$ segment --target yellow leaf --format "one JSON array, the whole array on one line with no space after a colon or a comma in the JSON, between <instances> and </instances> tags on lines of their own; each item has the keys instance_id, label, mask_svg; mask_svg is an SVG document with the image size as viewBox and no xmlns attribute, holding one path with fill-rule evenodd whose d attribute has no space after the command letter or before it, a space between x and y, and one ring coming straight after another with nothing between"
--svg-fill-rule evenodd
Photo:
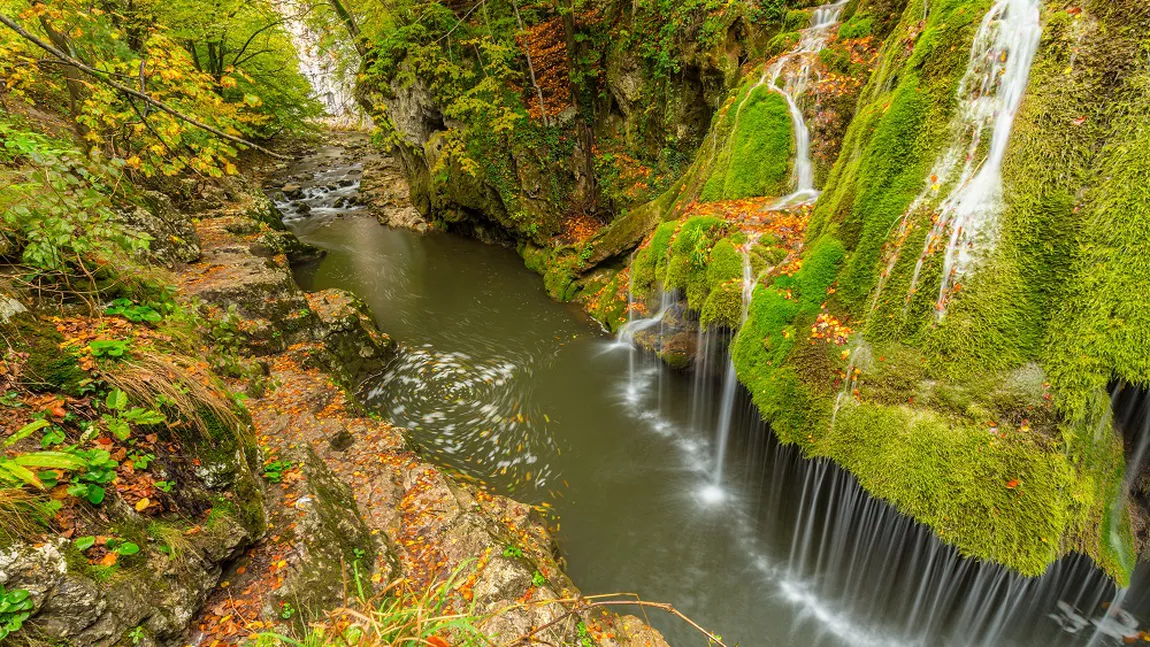
<instances>
[{"instance_id":1,"label":"yellow leaf","mask_svg":"<svg viewBox=\"0 0 1150 647\"><path fill-rule=\"evenodd\" d=\"M137 502L134 507L137 512L141 512L145 510L151 503L148 497L144 497Z\"/></svg>"}]
</instances>

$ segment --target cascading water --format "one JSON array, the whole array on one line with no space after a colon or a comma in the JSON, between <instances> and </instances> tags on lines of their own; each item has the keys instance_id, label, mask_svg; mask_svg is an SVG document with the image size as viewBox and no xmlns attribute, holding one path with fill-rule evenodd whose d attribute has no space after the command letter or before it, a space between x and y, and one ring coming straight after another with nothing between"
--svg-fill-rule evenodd
<instances>
[{"instance_id":1,"label":"cascading water","mask_svg":"<svg viewBox=\"0 0 1150 647\"><path fill-rule=\"evenodd\" d=\"M827 44L842 12L848 2L843 1L818 7L813 12L810 26L802 32L801 40L792 51L779 58L767 71L759 82L767 81L771 90L779 93L787 102L793 126L796 150L793 173L795 185L794 191L774 205L776 209L810 204L816 200L819 194L814 185L813 164L810 155L810 134L801 109L798 104L798 98L809 89L812 81L813 64L818 54Z\"/></svg>"},{"instance_id":2,"label":"cascading water","mask_svg":"<svg viewBox=\"0 0 1150 647\"><path fill-rule=\"evenodd\" d=\"M904 214L891 256L883 273L884 279L893 270L898 251L909 230L910 217L939 191L948 186L950 190L940 204L914 270L906 300L908 305L913 298L926 260L939 250L944 252L943 271L936 304L936 317L944 317L950 299L961 286L959 279L971 270L979 258L993 249L998 216L1002 208L1002 164L1041 37L1040 0L997 0L983 19L975 37L966 71L960 82L957 95L959 106L950 126L950 143L933 166L926 186ZM882 285L881 280L872 306L877 304ZM984 147L983 140L989 130L990 144Z\"/></svg>"},{"instance_id":3,"label":"cascading water","mask_svg":"<svg viewBox=\"0 0 1150 647\"><path fill-rule=\"evenodd\" d=\"M830 461L805 459L797 448L778 445L745 390L736 386L729 408L720 405L717 419L729 422L724 471L702 471L701 500L709 504L723 502L724 523L763 584L794 609L794 634L819 636L809 645L886 647L919 645L990 646L1046 644L1083 645L1097 635L1104 645L1138 633L1137 623L1126 611L1107 612L1103 604L1115 601L1115 587L1086 557L1068 557L1054 564L1042 578L1025 578L998 566L964 558L953 548L942 543L930 530L868 494L851 475ZM729 382L712 374L714 366L731 364L724 344L701 332L692 403L705 403L703 412L692 411L692 419L716 420L709 405L717 395L726 398ZM675 443L689 461L701 447L679 436ZM645 420L667 421L673 413L661 410L640 415ZM713 477L731 471L731 481L719 490ZM1042 639L1034 638L1037 619L1044 620ZM745 490L748 481L760 484Z\"/></svg>"},{"instance_id":4,"label":"cascading water","mask_svg":"<svg viewBox=\"0 0 1150 647\"><path fill-rule=\"evenodd\" d=\"M647 381L638 404L618 404L619 381L630 365L619 353L599 353L605 343L544 294L517 256L444 235L423 236L382 227L368 214L355 215L354 197L343 194L359 175L355 157L321 154L311 182L287 178L305 188L279 203L294 231L329 252L316 266L297 268L307 289L345 288L364 296L384 327L406 343L389 370L366 386L367 402L388 419L411 426L416 441L450 465L529 496L553 485L565 495L548 499L559 512L572 576L588 591L634 590L649 600L670 600L704 626L722 631L728 644L833 647L907 646L1081 647L1097 633L1097 645L1115 646L1135 631L1142 587L1135 587L1107 612L1100 603L1115 601L1115 589L1086 558L1069 557L1054 564L1046 575L1031 580L961 556L923 527L869 496L853 477L829 461L806 459L796 446L781 446L742 387L735 386L723 470L722 505L703 505L699 493L714 482L713 440L724 370L730 363L726 333L695 333L676 293L661 294L657 314L643 319L635 309L627 331L610 346L633 339L647 345L658 331L699 342L691 379L669 371L649 354L635 353L630 368ZM697 636L670 623L659 625L673 644L690 644ZM744 303L753 280L744 262ZM1114 406L1119 423L1127 418L1120 398Z\"/></svg>"},{"instance_id":5,"label":"cascading water","mask_svg":"<svg viewBox=\"0 0 1150 647\"><path fill-rule=\"evenodd\" d=\"M738 380L734 360L728 359L723 381L720 409L716 430L715 466L713 470L713 481L710 487L704 490L704 498L711 501L722 499L723 468L726 458L726 451L730 434ZM757 241L757 235L751 234L741 250L742 260L742 305L740 325L746 321L757 280L753 275L750 251Z\"/></svg>"}]
</instances>

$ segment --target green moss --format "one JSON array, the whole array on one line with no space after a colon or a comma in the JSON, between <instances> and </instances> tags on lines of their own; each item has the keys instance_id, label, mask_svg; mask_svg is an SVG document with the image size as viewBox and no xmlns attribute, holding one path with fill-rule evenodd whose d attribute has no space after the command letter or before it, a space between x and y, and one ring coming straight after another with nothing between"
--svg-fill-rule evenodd
<instances>
[{"instance_id":1,"label":"green moss","mask_svg":"<svg viewBox=\"0 0 1150 647\"><path fill-rule=\"evenodd\" d=\"M781 276L770 286L757 285L748 309L748 316L733 344L732 358L741 382L747 387L764 418L785 441L796 442L817 426L815 422L821 415L822 407L813 400L809 388L803 384L796 369L786 365L786 360L798 338L805 333L809 321L817 314L842 261L844 250L835 239L828 237L816 242L806 254L802 268L792 277Z\"/></svg>"},{"instance_id":2,"label":"green moss","mask_svg":"<svg viewBox=\"0 0 1150 647\"><path fill-rule=\"evenodd\" d=\"M706 279L708 287L712 289L725 282L742 278L742 257L727 237L718 241L712 249L706 268Z\"/></svg>"},{"instance_id":3,"label":"green moss","mask_svg":"<svg viewBox=\"0 0 1150 647\"><path fill-rule=\"evenodd\" d=\"M1079 486L1072 467L1062 455L1022 437L1003 442L983 427L956 425L932 412L903 406L846 404L837 414L834 429L818 442L814 453L829 456L854 474L869 492L892 503L901 511L931 526L943 540L956 546L962 554L997 561L1030 576L1040 575L1061 553L1061 537L1079 511L1074 497L1066 495Z\"/></svg>"},{"instance_id":4,"label":"green moss","mask_svg":"<svg viewBox=\"0 0 1150 647\"><path fill-rule=\"evenodd\" d=\"M711 249L722 232L725 225L724 221L718 218L707 216L697 216L685 221L671 243L664 278L665 289L682 289L686 296L689 307L697 310L701 308L710 291L707 279L707 267Z\"/></svg>"},{"instance_id":5,"label":"green moss","mask_svg":"<svg viewBox=\"0 0 1150 647\"><path fill-rule=\"evenodd\" d=\"M11 340L19 351L29 353L21 379L29 388L36 390L58 391L71 395L78 395L81 384L88 379L88 375L80 367L77 356L70 350L62 350L60 346L64 340L62 335L52 326L27 313L15 319L15 336Z\"/></svg>"},{"instance_id":6,"label":"green moss","mask_svg":"<svg viewBox=\"0 0 1150 647\"><path fill-rule=\"evenodd\" d=\"M792 144L792 126L787 103L781 95L768 89L765 85L755 88L752 84L731 110L726 121L732 122L724 145L717 153L712 173L704 185L700 197L704 202L768 195L781 195L787 192Z\"/></svg>"},{"instance_id":7,"label":"green moss","mask_svg":"<svg viewBox=\"0 0 1150 647\"><path fill-rule=\"evenodd\" d=\"M1140 102L1125 107L1129 111L1116 121L1110 144L1102 152L1098 172L1103 181L1091 191L1080 250L1075 269L1050 329L1048 367L1060 391L1063 404L1073 416L1084 416L1090 393L1101 390L1114 376L1142 385L1150 380L1150 313L1144 296L1150 292L1150 232L1146 215L1150 213L1150 125L1150 74L1141 74L1131 81L1142 97Z\"/></svg>"},{"instance_id":8,"label":"green moss","mask_svg":"<svg viewBox=\"0 0 1150 647\"><path fill-rule=\"evenodd\" d=\"M707 329L715 327L723 327L733 330L737 330L741 324L743 300L742 285L740 280L733 280L719 285L712 289L703 305L700 315L700 325Z\"/></svg>"},{"instance_id":9,"label":"green moss","mask_svg":"<svg viewBox=\"0 0 1150 647\"><path fill-rule=\"evenodd\" d=\"M874 18L868 14L862 13L857 13L841 25L838 31L837 38L843 40L861 38L871 35L874 30Z\"/></svg>"}]
</instances>

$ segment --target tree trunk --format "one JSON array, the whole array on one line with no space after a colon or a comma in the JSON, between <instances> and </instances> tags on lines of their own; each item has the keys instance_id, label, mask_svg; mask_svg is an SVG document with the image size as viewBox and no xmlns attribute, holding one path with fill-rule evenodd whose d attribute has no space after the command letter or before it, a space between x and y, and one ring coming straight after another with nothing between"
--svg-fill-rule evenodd
<instances>
[{"instance_id":1,"label":"tree trunk","mask_svg":"<svg viewBox=\"0 0 1150 647\"><path fill-rule=\"evenodd\" d=\"M87 135L88 129L75 118L79 115L79 107L82 103L86 95L86 88L82 80L80 71L74 66L66 64L62 67L65 78L66 85L69 96L69 109L75 129L82 139ZM75 53L67 36L56 30L44 15L41 15L40 20L41 25L53 46L75 58ZM42 5L43 1L35 0L32 5Z\"/></svg>"},{"instance_id":2,"label":"tree trunk","mask_svg":"<svg viewBox=\"0 0 1150 647\"><path fill-rule=\"evenodd\" d=\"M524 43L524 48L529 69L530 79L536 91L544 125L549 125L549 118L545 107L543 94L537 80L528 44ZM518 5L516 0L512 0L512 4L517 21L520 33L526 33L525 27L520 15Z\"/></svg>"},{"instance_id":3,"label":"tree trunk","mask_svg":"<svg viewBox=\"0 0 1150 647\"><path fill-rule=\"evenodd\" d=\"M566 42L569 86L572 100L577 112L579 121L579 132L583 157L583 172L588 182L583 208L585 212L594 213L598 212L598 185L594 170L594 136L595 104L593 99L584 105L584 100L588 95L584 86L586 77L583 70L576 68L582 58L576 35L577 27L575 20L575 0L557 0L558 7L562 20Z\"/></svg>"},{"instance_id":4,"label":"tree trunk","mask_svg":"<svg viewBox=\"0 0 1150 647\"><path fill-rule=\"evenodd\" d=\"M367 48L353 14L349 10L340 0L329 0L330 3L337 15L344 24L347 31L355 47L361 58L366 58L367 54Z\"/></svg>"}]
</instances>

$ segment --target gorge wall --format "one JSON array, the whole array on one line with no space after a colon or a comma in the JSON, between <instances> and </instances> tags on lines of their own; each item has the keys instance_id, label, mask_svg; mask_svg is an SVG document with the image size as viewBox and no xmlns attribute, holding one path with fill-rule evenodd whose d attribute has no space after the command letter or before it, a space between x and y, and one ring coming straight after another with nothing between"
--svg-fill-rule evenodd
<instances>
[{"instance_id":1,"label":"gorge wall","mask_svg":"<svg viewBox=\"0 0 1150 647\"><path fill-rule=\"evenodd\" d=\"M410 180L414 205L437 226L515 245L555 298L580 301L609 331L651 315L667 300L684 302L688 314L663 339L649 334L643 342L675 365L690 365L690 338L708 330L733 332L731 355L737 375L778 437L850 470L868 491L931 528L960 551L1035 576L1068 551L1088 554L1120 583L1127 581L1147 531L1140 506L1127 506L1126 452L1109 396L1118 384L1147 385L1150 321L1138 302L1148 285L1146 124L1150 7L1138 1L851 0L834 6L833 21L810 2L668 3L654 1L548 4L485 3L482 13L448 1L417 22L411 12L388 16L389 30L364 28L369 47L358 90ZM800 181L804 129L817 201L782 201ZM827 30L825 42L809 40L815 28Z\"/></svg>"}]
</instances>

